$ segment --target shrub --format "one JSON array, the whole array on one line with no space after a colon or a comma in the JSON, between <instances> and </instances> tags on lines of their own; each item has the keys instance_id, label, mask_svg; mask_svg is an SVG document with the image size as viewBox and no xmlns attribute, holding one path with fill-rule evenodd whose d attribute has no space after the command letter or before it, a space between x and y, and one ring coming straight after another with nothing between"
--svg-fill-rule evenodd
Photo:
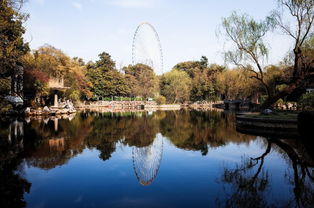
<instances>
[{"instance_id":1,"label":"shrub","mask_svg":"<svg viewBox=\"0 0 314 208\"><path fill-rule=\"evenodd\" d=\"M0 79L0 95L8 95L10 91L11 85L11 80L9 79Z\"/></svg>"},{"instance_id":2,"label":"shrub","mask_svg":"<svg viewBox=\"0 0 314 208\"><path fill-rule=\"evenodd\" d=\"M5 114L7 113L13 109L12 106L9 102L4 99L4 97L0 97L0 114Z\"/></svg>"},{"instance_id":3,"label":"shrub","mask_svg":"<svg viewBox=\"0 0 314 208\"><path fill-rule=\"evenodd\" d=\"M74 90L70 93L69 97L72 101L76 102L80 100L80 92L78 90Z\"/></svg>"},{"instance_id":4,"label":"shrub","mask_svg":"<svg viewBox=\"0 0 314 208\"><path fill-rule=\"evenodd\" d=\"M158 105L161 105L166 104L166 97L162 96L158 96L155 100Z\"/></svg>"},{"instance_id":5,"label":"shrub","mask_svg":"<svg viewBox=\"0 0 314 208\"><path fill-rule=\"evenodd\" d=\"M314 92L310 92L312 93L308 93L301 95L303 96L299 99L298 103L299 107L303 110L314 110Z\"/></svg>"}]
</instances>

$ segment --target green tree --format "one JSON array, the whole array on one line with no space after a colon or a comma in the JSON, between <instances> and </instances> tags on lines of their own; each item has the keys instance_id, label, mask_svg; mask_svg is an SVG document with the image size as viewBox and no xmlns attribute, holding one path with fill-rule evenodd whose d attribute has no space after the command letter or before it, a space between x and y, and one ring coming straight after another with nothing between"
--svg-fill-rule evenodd
<instances>
[{"instance_id":1,"label":"green tree","mask_svg":"<svg viewBox=\"0 0 314 208\"><path fill-rule=\"evenodd\" d=\"M69 72L66 74L65 79L65 85L71 88L66 91L67 98L68 97L74 101L84 100L92 98L93 94L90 89L92 88L92 84L88 78L87 75L87 69L82 59L80 58L74 58L71 60Z\"/></svg>"},{"instance_id":2,"label":"green tree","mask_svg":"<svg viewBox=\"0 0 314 208\"><path fill-rule=\"evenodd\" d=\"M264 87L266 91L268 96L271 96L271 92L268 86L265 81L263 67L261 63L267 58L269 51L264 42L265 35L274 27L274 21L269 17L264 20L259 22L255 20L247 14L239 15L235 12L233 12L230 17L224 18L222 23L222 27L227 38L227 40L233 42L234 46L234 50L227 51L225 54L225 60L232 63L239 67L241 67L253 73L252 77L261 82ZM254 64L255 67L252 67L251 64Z\"/></svg>"},{"instance_id":3,"label":"green tree","mask_svg":"<svg viewBox=\"0 0 314 208\"><path fill-rule=\"evenodd\" d=\"M214 64L210 65L209 66L207 57L203 56L202 56L200 60L201 61L193 61L183 62L178 64L174 66L174 70L175 69L186 72L192 80L192 86L190 95L190 99L193 101L208 100L213 99L213 98L218 96L216 92L216 78L217 74L218 74L224 70L224 67Z\"/></svg>"},{"instance_id":4,"label":"green tree","mask_svg":"<svg viewBox=\"0 0 314 208\"><path fill-rule=\"evenodd\" d=\"M8 0L2 0L0 3L0 64L0 78L12 76L14 74L14 70L19 63L22 56L26 54L29 50L28 44L24 42L23 35L25 33L25 29L23 26L24 20L25 22L28 16L24 14L19 11L17 5L18 1Z\"/></svg>"},{"instance_id":5,"label":"green tree","mask_svg":"<svg viewBox=\"0 0 314 208\"><path fill-rule=\"evenodd\" d=\"M93 88L92 86L91 90L94 94L94 96L99 97L123 96L129 95L129 89L126 82L124 75L117 71L115 67L115 62L111 58L111 57L108 53L102 52L104 53L99 54L99 60L95 64L89 63L87 67L88 69L87 75L92 83Z\"/></svg>"},{"instance_id":6,"label":"green tree","mask_svg":"<svg viewBox=\"0 0 314 208\"><path fill-rule=\"evenodd\" d=\"M225 56L227 60L254 73L252 77L260 81L266 90L268 97L262 105L262 109L268 108L278 100L287 96L304 87L309 80L313 80L313 63L314 57L309 57L305 51L304 48L313 31L314 15L314 2L311 0L278 0L281 9L273 12L271 16L260 22L256 21L247 15L239 15L234 13L229 17L224 19L222 25L225 33L229 40L234 43L235 50L227 52ZM267 57L269 50L264 43L264 38L267 32L274 28L275 26L279 27L283 32L294 40L293 51L287 60L285 73L279 83L280 85L284 84L286 85L273 94L273 92L265 79L265 71L261 64ZM291 24L287 24L286 18L294 21L295 27L290 27ZM255 67L249 65L253 64Z\"/></svg>"},{"instance_id":7,"label":"green tree","mask_svg":"<svg viewBox=\"0 0 314 208\"><path fill-rule=\"evenodd\" d=\"M136 65L130 65L126 67L123 69L126 75L129 88L130 88L130 94L134 96L137 96L145 98L154 97L157 93L158 95L159 87L159 80L152 68L146 65L142 64L138 64Z\"/></svg>"},{"instance_id":8,"label":"green tree","mask_svg":"<svg viewBox=\"0 0 314 208\"><path fill-rule=\"evenodd\" d=\"M161 94L167 98L168 102L174 103L187 101L190 97L191 88L192 84L191 79L186 72L177 70L178 69L173 69L173 70L169 72L164 74L161 78Z\"/></svg>"},{"instance_id":9,"label":"green tree","mask_svg":"<svg viewBox=\"0 0 314 208\"><path fill-rule=\"evenodd\" d=\"M285 85L282 89L272 96L265 100L261 108L266 108L270 106L278 100L283 98L291 94L300 89L304 88L308 82L314 81L314 72L313 68L314 56L311 56L308 52L312 50L308 47L313 33L314 15L314 2L311 0L278 0L281 8L277 11L273 11L273 18L280 29L293 40L293 49L288 66L287 75L288 79L286 80ZM291 27L284 19L284 17L288 17L290 19L294 21L295 27Z\"/></svg>"},{"instance_id":10,"label":"green tree","mask_svg":"<svg viewBox=\"0 0 314 208\"><path fill-rule=\"evenodd\" d=\"M23 4L23 0L1 0L0 3L0 83L6 83L11 82L11 86L1 85L8 88L1 92L0 96L8 95L9 91L12 95L22 95L22 86L21 81L22 79L23 69L20 62L21 61L21 57L29 51L29 47L27 43L24 42L23 35L25 31L23 24L26 20L28 16L19 11ZM4 98L0 98L2 100Z\"/></svg>"}]
</instances>

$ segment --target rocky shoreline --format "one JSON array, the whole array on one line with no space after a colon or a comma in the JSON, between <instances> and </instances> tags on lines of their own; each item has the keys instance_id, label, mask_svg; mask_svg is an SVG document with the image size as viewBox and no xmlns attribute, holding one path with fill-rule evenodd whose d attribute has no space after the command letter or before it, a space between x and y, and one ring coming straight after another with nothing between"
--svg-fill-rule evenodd
<instances>
[{"instance_id":1,"label":"rocky shoreline","mask_svg":"<svg viewBox=\"0 0 314 208\"><path fill-rule=\"evenodd\" d=\"M64 108L63 110L62 108L56 109L50 108L46 106L44 108L40 108L34 109L29 108L29 107L25 109L24 114L26 116L35 116L50 115L54 115L71 114L76 113L77 111L75 108L71 109Z\"/></svg>"},{"instance_id":2,"label":"rocky shoreline","mask_svg":"<svg viewBox=\"0 0 314 208\"><path fill-rule=\"evenodd\" d=\"M200 110L212 110L215 103L209 102L202 102L179 104L165 104L159 105L154 101L107 101L87 102L79 103L75 105L72 102L68 101L67 102L58 104L60 106L49 106L35 108L27 107L24 109L14 110L10 111L5 114L7 116L22 116L26 117L43 116L48 116L67 115L75 113L79 111L83 111L88 110L88 111L109 112L119 112L146 111L169 110L191 109Z\"/></svg>"}]
</instances>

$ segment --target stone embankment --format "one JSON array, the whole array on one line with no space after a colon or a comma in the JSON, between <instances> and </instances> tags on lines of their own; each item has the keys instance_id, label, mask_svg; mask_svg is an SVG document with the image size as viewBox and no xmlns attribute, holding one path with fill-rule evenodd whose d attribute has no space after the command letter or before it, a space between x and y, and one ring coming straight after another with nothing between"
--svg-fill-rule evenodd
<instances>
[{"instance_id":1,"label":"stone embankment","mask_svg":"<svg viewBox=\"0 0 314 208\"><path fill-rule=\"evenodd\" d=\"M77 110L78 109L83 109L102 108L121 109L140 109L156 107L157 106L156 102L152 101L106 101L88 102L87 101L76 105Z\"/></svg>"},{"instance_id":2,"label":"stone embankment","mask_svg":"<svg viewBox=\"0 0 314 208\"><path fill-rule=\"evenodd\" d=\"M203 101L199 101L201 102L187 103L180 105L184 108L188 108L198 110L208 110L219 109L221 108L216 108L216 106L218 106L224 103L222 102L224 101L211 102Z\"/></svg>"},{"instance_id":3,"label":"stone embankment","mask_svg":"<svg viewBox=\"0 0 314 208\"><path fill-rule=\"evenodd\" d=\"M144 110L148 111L161 110L177 110L181 109L181 105L159 105L154 101L100 101L96 102L85 102L77 105L76 107L78 110L87 109L93 110L96 109L105 109L109 111L115 111L124 110L124 111L128 110L132 111L133 110Z\"/></svg>"},{"instance_id":4,"label":"stone embankment","mask_svg":"<svg viewBox=\"0 0 314 208\"><path fill-rule=\"evenodd\" d=\"M226 110L237 111L253 111L258 109L259 108L259 104L253 103L251 101L247 100L226 100L216 103L213 104L213 107L222 109Z\"/></svg>"},{"instance_id":5,"label":"stone embankment","mask_svg":"<svg viewBox=\"0 0 314 208\"><path fill-rule=\"evenodd\" d=\"M280 119L271 117L268 118L264 117L251 117L244 114L245 115L237 115L236 118L236 123L237 131L248 134L258 135L267 137L269 136L273 136L281 138L296 138L299 136L298 127L298 120L297 118L293 119L284 118Z\"/></svg>"}]
</instances>

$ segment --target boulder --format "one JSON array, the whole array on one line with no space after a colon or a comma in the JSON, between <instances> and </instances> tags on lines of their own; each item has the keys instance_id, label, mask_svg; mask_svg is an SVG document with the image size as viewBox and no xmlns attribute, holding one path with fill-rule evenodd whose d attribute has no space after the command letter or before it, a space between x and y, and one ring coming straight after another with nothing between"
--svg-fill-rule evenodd
<instances>
[{"instance_id":1,"label":"boulder","mask_svg":"<svg viewBox=\"0 0 314 208\"><path fill-rule=\"evenodd\" d=\"M273 113L273 111L269 109L264 109L266 110L263 110L262 114L268 115Z\"/></svg>"},{"instance_id":2,"label":"boulder","mask_svg":"<svg viewBox=\"0 0 314 208\"><path fill-rule=\"evenodd\" d=\"M45 113L49 113L50 111L49 107L45 106L43 109L44 114Z\"/></svg>"},{"instance_id":3,"label":"boulder","mask_svg":"<svg viewBox=\"0 0 314 208\"><path fill-rule=\"evenodd\" d=\"M24 111L25 114L28 115L31 113L31 110L28 106Z\"/></svg>"},{"instance_id":4,"label":"boulder","mask_svg":"<svg viewBox=\"0 0 314 208\"><path fill-rule=\"evenodd\" d=\"M6 96L5 99L13 105L15 106L22 105L23 105L24 102L22 98L18 96Z\"/></svg>"}]
</instances>

